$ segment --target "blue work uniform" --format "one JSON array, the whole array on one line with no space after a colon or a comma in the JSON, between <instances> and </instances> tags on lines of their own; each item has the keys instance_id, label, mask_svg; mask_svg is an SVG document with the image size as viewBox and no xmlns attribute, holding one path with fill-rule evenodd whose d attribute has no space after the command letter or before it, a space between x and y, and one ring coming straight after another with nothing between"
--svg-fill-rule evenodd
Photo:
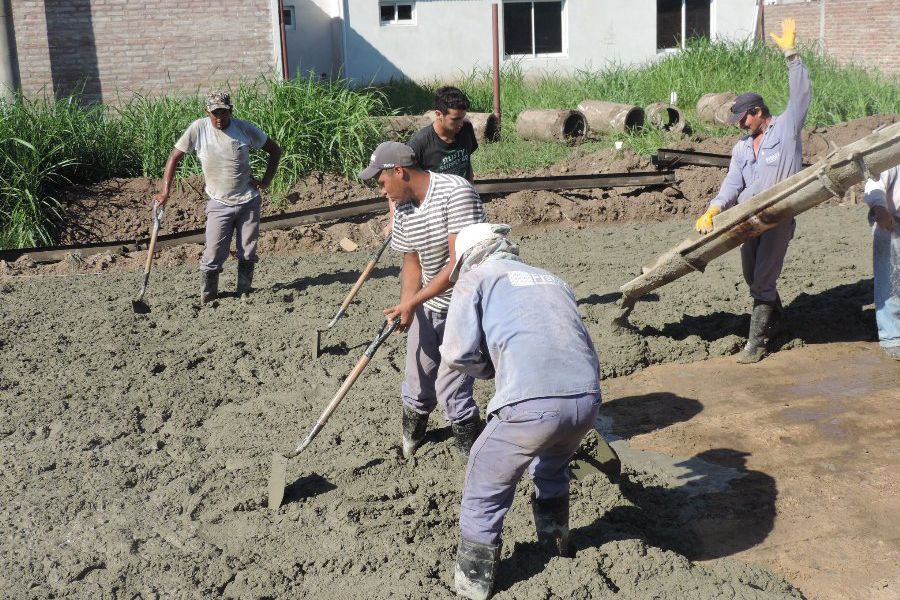
<instances>
[{"instance_id":1,"label":"blue work uniform","mask_svg":"<svg viewBox=\"0 0 900 600\"><path fill-rule=\"evenodd\" d=\"M540 499L555 498L568 493L568 463L595 421L600 402L599 363L591 338L582 322L573 292L560 278L544 270L507 258L491 258L461 275L454 288L445 326L441 355L448 367L481 379L495 378L496 391L488 406L489 422L470 450L460 514L461 533L464 539L485 544L498 544L504 518L511 505L517 483L527 468L535 484L535 496Z\"/></svg>"},{"instance_id":2,"label":"blue work uniform","mask_svg":"<svg viewBox=\"0 0 900 600\"><path fill-rule=\"evenodd\" d=\"M747 135L734 145L727 175L717 195L710 204L725 210L736 204L744 202L800 171L803 165L801 135L811 100L811 86L808 70L798 57L788 63L789 100L786 111L773 119L764 133L757 154L753 151L753 137ZM795 221L792 219L744 243L741 247L743 273L754 299L771 302L778 298L776 284L781 272L786 251L795 229Z\"/></svg>"}]
</instances>

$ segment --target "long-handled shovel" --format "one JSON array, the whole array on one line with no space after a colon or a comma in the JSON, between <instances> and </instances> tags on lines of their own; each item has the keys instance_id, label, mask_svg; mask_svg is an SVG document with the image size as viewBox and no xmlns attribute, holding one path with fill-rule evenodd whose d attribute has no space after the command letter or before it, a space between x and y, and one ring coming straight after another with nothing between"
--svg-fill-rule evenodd
<instances>
[{"instance_id":1,"label":"long-handled shovel","mask_svg":"<svg viewBox=\"0 0 900 600\"><path fill-rule=\"evenodd\" d=\"M367 366L377 350L386 339L397 327L399 319L390 322L386 320L381 326L375 338L367 348L332 400L325 409L307 436L293 451L285 454L275 452L272 456L268 488L269 497L268 504L269 508L276 508L280 506L284 496L287 460L300 454L311 442L321 430L349 390Z\"/></svg>"},{"instance_id":2,"label":"long-handled shovel","mask_svg":"<svg viewBox=\"0 0 900 600\"><path fill-rule=\"evenodd\" d=\"M380 246L371 254L368 262L356 282L351 289L331 321L324 329L318 330L316 332L313 351L313 357L318 358L321 353L321 334L332 328L345 313L346 310L364 283L372 273L376 264L392 239L392 235L389 233Z\"/></svg>"},{"instance_id":3,"label":"long-handled shovel","mask_svg":"<svg viewBox=\"0 0 900 600\"><path fill-rule=\"evenodd\" d=\"M144 272L143 284L137 297L132 302L132 307L134 312L140 314L146 314L150 312L150 307L143 299L148 286L152 262L158 233L163 215L164 209L162 206L154 206L153 223Z\"/></svg>"}]
</instances>

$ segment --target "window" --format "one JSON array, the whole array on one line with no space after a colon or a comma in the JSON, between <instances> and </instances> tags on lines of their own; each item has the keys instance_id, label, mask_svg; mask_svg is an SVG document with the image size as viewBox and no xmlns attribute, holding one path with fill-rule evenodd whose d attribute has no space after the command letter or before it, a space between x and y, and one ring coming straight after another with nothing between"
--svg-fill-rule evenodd
<instances>
[{"instance_id":1,"label":"window","mask_svg":"<svg viewBox=\"0 0 900 600\"><path fill-rule=\"evenodd\" d=\"M534 0L506 0L503 5L503 28L504 50L506 55L533 56L561 54L564 52L564 33L563 21L565 0L550 1Z\"/></svg>"},{"instance_id":2,"label":"window","mask_svg":"<svg viewBox=\"0 0 900 600\"><path fill-rule=\"evenodd\" d=\"M710 37L711 23L711 0L657 0L657 50L683 48L687 39L697 37Z\"/></svg>"},{"instance_id":3,"label":"window","mask_svg":"<svg viewBox=\"0 0 900 600\"><path fill-rule=\"evenodd\" d=\"M283 10L283 21L285 30L296 30L295 10L294 6L288 5L284 5Z\"/></svg>"},{"instance_id":4,"label":"window","mask_svg":"<svg viewBox=\"0 0 900 600\"><path fill-rule=\"evenodd\" d=\"M382 2L379 4L380 16L380 25L401 24L414 24L414 3L408 2Z\"/></svg>"}]
</instances>

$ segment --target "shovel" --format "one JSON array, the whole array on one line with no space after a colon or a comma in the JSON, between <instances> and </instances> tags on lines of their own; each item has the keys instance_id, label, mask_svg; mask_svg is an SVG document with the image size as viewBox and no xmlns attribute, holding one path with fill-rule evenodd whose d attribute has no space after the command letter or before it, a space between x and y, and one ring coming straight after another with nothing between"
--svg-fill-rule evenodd
<instances>
[{"instance_id":1,"label":"shovel","mask_svg":"<svg viewBox=\"0 0 900 600\"><path fill-rule=\"evenodd\" d=\"M390 243L393 235L389 234L381 244L370 256L369 260L358 279L351 289L331 321L324 329L318 330L316 332L313 351L313 357L318 358L321 353L321 334L332 328L344 314L349 305L370 275L381 256Z\"/></svg>"},{"instance_id":2,"label":"shovel","mask_svg":"<svg viewBox=\"0 0 900 600\"><path fill-rule=\"evenodd\" d=\"M268 484L269 500L267 505L271 508L278 508L283 500L285 485L287 460L300 454L311 442L322 429L332 414L369 363L377 350L386 339L396 328L399 323L399 318L391 322L386 320L381 326L377 334L344 382L334 397L325 409L305 439L291 452L284 454L276 452L272 455L270 474Z\"/></svg>"},{"instance_id":3,"label":"shovel","mask_svg":"<svg viewBox=\"0 0 900 600\"><path fill-rule=\"evenodd\" d=\"M586 435L580 447L573 457L570 463L570 472L576 480L583 479L592 474L603 474L613 483L618 483L621 470L621 462L617 453L602 437L597 431L593 430Z\"/></svg>"},{"instance_id":4,"label":"shovel","mask_svg":"<svg viewBox=\"0 0 900 600\"><path fill-rule=\"evenodd\" d=\"M151 268L157 237L164 211L164 207L154 205L153 225L151 235L144 272L143 284L137 297L132 302L133 311L138 314L146 314L150 312L150 307L143 300L149 281Z\"/></svg>"}]
</instances>

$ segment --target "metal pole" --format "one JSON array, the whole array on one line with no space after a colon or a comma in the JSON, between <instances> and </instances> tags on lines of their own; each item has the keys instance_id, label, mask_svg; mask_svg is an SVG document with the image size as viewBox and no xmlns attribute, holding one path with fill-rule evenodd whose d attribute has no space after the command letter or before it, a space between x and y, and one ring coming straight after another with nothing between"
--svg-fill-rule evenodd
<instances>
[{"instance_id":1,"label":"metal pole","mask_svg":"<svg viewBox=\"0 0 900 600\"><path fill-rule=\"evenodd\" d=\"M286 42L286 35L284 19L284 7L283 0L278 0L278 7L279 13L278 17L280 42L282 61L282 77L284 81L288 81L289 77Z\"/></svg>"},{"instance_id":2,"label":"metal pole","mask_svg":"<svg viewBox=\"0 0 900 600\"><path fill-rule=\"evenodd\" d=\"M492 37L493 71L493 111L497 118L499 128L501 122L500 85L499 37L499 30L498 3L492 3Z\"/></svg>"},{"instance_id":3,"label":"metal pole","mask_svg":"<svg viewBox=\"0 0 900 600\"><path fill-rule=\"evenodd\" d=\"M19 90L20 86L17 60L13 18L11 7L11 0L3 0L0 4L0 98L7 100L12 100L15 94Z\"/></svg>"},{"instance_id":4,"label":"metal pole","mask_svg":"<svg viewBox=\"0 0 900 600\"><path fill-rule=\"evenodd\" d=\"M759 37L758 36L759 43L764 45L766 43L765 26L764 4L764 0L758 0L758 25L757 30Z\"/></svg>"}]
</instances>

